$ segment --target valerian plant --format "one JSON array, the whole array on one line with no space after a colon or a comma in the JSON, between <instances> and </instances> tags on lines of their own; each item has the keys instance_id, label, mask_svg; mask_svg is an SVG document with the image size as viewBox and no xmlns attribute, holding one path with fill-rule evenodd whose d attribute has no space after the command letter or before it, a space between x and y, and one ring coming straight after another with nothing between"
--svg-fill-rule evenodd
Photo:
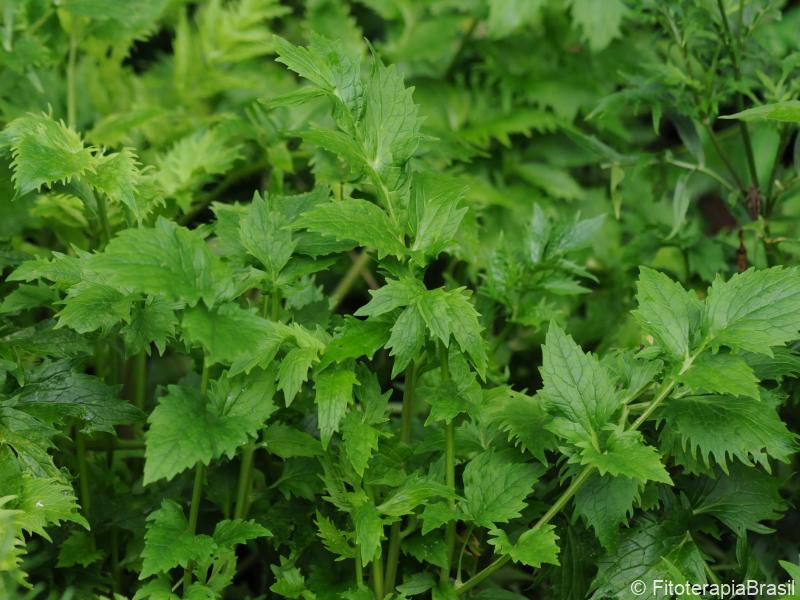
<instances>
[{"instance_id":1,"label":"valerian plant","mask_svg":"<svg viewBox=\"0 0 800 600\"><path fill-rule=\"evenodd\" d=\"M800 326L800 269L797 265L797 28L800 10L774 2L527 1L147 0L125 2L24 0L0 3L0 315L0 597L17 598L211 599L220 598L385 599L664 598L635 582L783 581L800 574L800 540L793 534Z\"/></svg>"}]
</instances>

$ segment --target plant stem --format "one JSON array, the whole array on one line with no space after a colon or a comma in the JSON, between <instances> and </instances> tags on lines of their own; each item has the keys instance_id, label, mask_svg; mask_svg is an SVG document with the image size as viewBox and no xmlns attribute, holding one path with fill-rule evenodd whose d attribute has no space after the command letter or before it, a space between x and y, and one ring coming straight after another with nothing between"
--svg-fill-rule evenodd
<instances>
[{"instance_id":1,"label":"plant stem","mask_svg":"<svg viewBox=\"0 0 800 600\"><path fill-rule=\"evenodd\" d=\"M736 81L741 83L741 69L738 52L735 47L731 30L722 0L717 0L717 4L725 34L723 40L731 57ZM759 182L750 135L745 121L739 120L739 125L743 141L752 183L756 190L760 188ZM740 92L736 92L736 99L737 111L741 112L744 108L742 96Z\"/></svg>"},{"instance_id":2,"label":"plant stem","mask_svg":"<svg viewBox=\"0 0 800 600\"><path fill-rule=\"evenodd\" d=\"M76 111L76 79L75 75L77 54L78 42L77 23L78 17L73 17L70 27L69 49L66 73L67 101L67 124L69 128L75 129L77 120Z\"/></svg>"},{"instance_id":3,"label":"plant stem","mask_svg":"<svg viewBox=\"0 0 800 600\"><path fill-rule=\"evenodd\" d=\"M363 567L361 559L360 548L356 548L356 555L354 560L355 566L355 574L358 587L362 587L364 584L364 578Z\"/></svg>"},{"instance_id":4,"label":"plant stem","mask_svg":"<svg viewBox=\"0 0 800 600\"><path fill-rule=\"evenodd\" d=\"M403 393L403 398L400 437L401 442L408 444L411 439L411 422L414 392L416 381L416 363L412 362L407 368L405 374L405 385ZM402 538L401 521L393 523L390 532L384 583L384 591L391 592L394 588L399 563L400 545Z\"/></svg>"},{"instance_id":5,"label":"plant stem","mask_svg":"<svg viewBox=\"0 0 800 600\"><path fill-rule=\"evenodd\" d=\"M192 535L195 535L199 514L199 506L201 501L203 484L205 473L205 466L199 461L195 467L195 474L190 508L189 521L189 530ZM183 590L185 595L192 582L192 575L193 563L190 561L184 571L183 578Z\"/></svg>"},{"instance_id":6,"label":"plant stem","mask_svg":"<svg viewBox=\"0 0 800 600\"><path fill-rule=\"evenodd\" d=\"M78 470L79 488L82 509L85 517L88 519L90 514L90 500L89 477L86 456L86 435L76 428L75 437L75 446Z\"/></svg>"},{"instance_id":7,"label":"plant stem","mask_svg":"<svg viewBox=\"0 0 800 600\"><path fill-rule=\"evenodd\" d=\"M474 525L470 525L468 529L461 548L458 559L457 564L456 581L456 585L461 584L461 575L462 561L465 551L473 532Z\"/></svg>"},{"instance_id":8,"label":"plant stem","mask_svg":"<svg viewBox=\"0 0 800 600\"><path fill-rule=\"evenodd\" d=\"M445 484L455 494L455 429L454 420L445 423ZM455 534L456 520L451 520L446 524L445 535L445 542L447 561L447 566L442 568L440 574L440 581L445 583L449 579L455 542ZM440 341L439 346L441 377L442 382L449 381L449 358L447 348ZM455 502L451 498L450 503L451 509L455 509Z\"/></svg>"},{"instance_id":9,"label":"plant stem","mask_svg":"<svg viewBox=\"0 0 800 600\"><path fill-rule=\"evenodd\" d=\"M134 382L135 387L134 392L134 405L143 412L145 409L146 376L147 356L146 351L142 350L139 354L136 355L134 365Z\"/></svg>"},{"instance_id":10,"label":"plant stem","mask_svg":"<svg viewBox=\"0 0 800 600\"><path fill-rule=\"evenodd\" d=\"M734 180L740 192L744 194L746 193L746 188L737 171L724 151L712 127L707 123L705 123L705 127L711 142L727 170ZM711 175L711 170L706 168L702 169L697 169L707 174Z\"/></svg>"},{"instance_id":11,"label":"plant stem","mask_svg":"<svg viewBox=\"0 0 800 600\"><path fill-rule=\"evenodd\" d=\"M633 431L638 430L641 425L649 418L656 409L669 395L677 383L678 377L688 370L697 356L705 349L706 345L704 342L694 354L686 358L678 374L663 383L658 393L639 417L627 430ZM544 526L558 514L589 478L596 468L589 464L575 477L569 486L541 518L531 528L535 530ZM500 557L455 589L457 595L463 594L476 586L509 562L511 556L505 555Z\"/></svg>"},{"instance_id":12,"label":"plant stem","mask_svg":"<svg viewBox=\"0 0 800 600\"><path fill-rule=\"evenodd\" d=\"M189 531L193 536L196 531L205 473L205 466L202 462L198 462L195 466L195 474L191 499L189 519ZM207 390L209 378L209 362L208 357L204 355L200 387L200 392L204 402ZM193 562L190 561L184 570L183 579L183 590L185 594L192 581Z\"/></svg>"},{"instance_id":13,"label":"plant stem","mask_svg":"<svg viewBox=\"0 0 800 600\"><path fill-rule=\"evenodd\" d=\"M271 302L271 320L276 322L280 320L281 300L281 294L279 288L275 287L273 291Z\"/></svg>"},{"instance_id":14,"label":"plant stem","mask_svg":"<svg viewBox=\"0 0 800 600\"><path fill-rule=\"evenodd\" d=\"M358 278L367 266L370 258L367 250L363 249L338 284L331 295L330 307L331 311L335 311L338 306L347 295Z\"/></svg>"},{"instance_id":15,"label":"plant stem","mask_svg":"<svg viewBox=\"0 0 800 600\"><path fill-rule=\"evenodd\" d=\"M254 460L255 444L249 443L244 446L242 451L238 483L237 496L234 514L234 519L242 519L246 517L248 507L254 464Z\"/></svg>"},{"instance_id":16,"label":"plant stem","mask_svg":"<svg viewBox=\"0 0 800 600\"><path fill-rule=\"evenodd\" d=\"M773 208L775 199L773 195L775 180L777 174L777 170L783 155L788 144L791 139L791 134L788 127L782 127L780 131L780 137L777 152L770 171L765 194L765 216L770 217Z\"/></svg>"}]
</instances>

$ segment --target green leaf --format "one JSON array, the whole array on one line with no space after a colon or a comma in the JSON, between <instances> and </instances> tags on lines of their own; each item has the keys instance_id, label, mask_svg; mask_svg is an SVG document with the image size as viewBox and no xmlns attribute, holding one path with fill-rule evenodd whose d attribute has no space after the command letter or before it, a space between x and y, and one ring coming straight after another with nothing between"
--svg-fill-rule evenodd
<instances>
[{"instance_id":1,"label":"green leaf","mask_svg":"<svg viewBox=\"0 0 800 600\"><path fill-rule=\"evenodd\" d=\"M13 159L12 163L14 184L18 194L23 195L35 190L39 190L43 185L51 185L57 182L66 182L92 169L95 161L90 149L85 148L79 135L71 129L44 114L30 114L11 121L3 131L2 136L10 142Z\"/></svg>"},{"instance_id":2,"label":"green leaf","mask_svg":"<svg viewBox=\"0 0 800 600\"><path fill-rule=\"evenodd\" d=\"M748 398L717 395L672 398L666 402L658 415L664 426L661 436L662 447L675 455L677 461L689 467L695 468L698 457L706 466L711 466L711 459L727 473L729 461L736 459L748 466L754 461L770 471L769 457L786 463L797 449L796 436L788 430L777 414L774 402L762 392L762 401L758 402Z\"/></svg>"},{"instance_id":3,"label":"green leaf","mask_svg":"<svg viewBox=\"0 0 800 600\"><path fill-rule=\"evenodd\" d=\"M366 356L369 360L373 357L376 351L384 346L388 340L390 333L390 328L387 322L376 319L359 320L347 314L344 325L327 345L320 362L320 368L324 368L334 362L340 363L348 359Z\"/></svg>"},{"instance_id":4,"label":"green leaf","mask_svg":"<svg viewBox=\"0 0 800 600\"><path fill-rule=\"evenodd\" d=\"M689 369L681 375L680 381L693 393L704 392L722 394L729 394L735 396L746 396L756 400L760 399L758 381L752 369L742 357L725 353L704 353L697 358Z\"/></svg>"},{"instance_id":5,"label":"green leaf","mask_svg":"<svg viewBox=\"0 0 800 600\"><path fill-rule=\"evenodd\" d=\"M183 317L182 326L189 341L202 347L210 363L222 363L229 364L252 351L267 336L271 334L274 328L269 321L258 316L255 311L241 308L237 303L229 302L210 310L201 304L186 310Z\"/></svg>"},{"instance_id":6,"label":"green leaf","mask_svg":"<svg viewBox=\"0 0 800 600\"><path fill-rule=\"evenodd\" d=\"M601 451L588 442L582 442L578 444L584 448L581 454L581 465L591 465L597 468L600 475L624 476L629 477L643 483L651 480L671 485L672 481L663 465L658 450L651 446L645 445L641 433L636 431L624 431L614 428Z\"/></svg>"},{"instance_id":7,"label":"green leaf","mask_svg":"<svg viewBox=\"0 0 800 600\"><path fill-rule=\"evenodd\" d=\"M247 252L259 260L272 281L276 280L280 271L286 266L294 251L296 244L290 231L284 228L285 222L281 214L270 205L265 198L255 194L247 211L247 215L242 218L240 224L240 232L241 242Z\"/></svg>"},{"instance_id":8,"label":"green leaf","mask_svg":"<svg viewBox=\"0 0 800 600\"><path fill-rule=\"evenodd\" d=\"M104 553L96 548L92 539L88 533L80 531L73 531L62 543L59 549L56 567L63 568L67 568L77 565L85 568L103 559Z\"/></svg>"},{"instance_id":9,"label":"green leaf","mask_svg":"<svg viewBox=\"0 0 800 600\"><path fill-rule=\"evenodd\" d=\"M307 380L308 372L312 365L318 358L318 351L314 348L295 348L286 354L280 364L278 372L278 388L283 392L286 405L290 405L299 391L303 383Z\"/></svg>"},{"instance_id":10,"label":"green leaf","mask_svg":"<svg viewBox=\"0 0 800 600\"><path fill-rule=\"evenodd\" d=\"M133 299L112 287L98 283L83 281L69 288L61 310L58 314L58 327L66 326L80 333L87 333L100 329L107 332L120 321L129 319L131 307Z\"/></svg>"},{"instance_id":11,"label":"green leaf","mask_svg":"<svg viewBox=\"0 0 800 600\"><path fill-rule=\"evenodd\" d=\"M315 205L311 210L303 213L293 225L340 240L354 240L360 245L375 249L380 259L388 254L400 257L406 255L406 249L388 215L374 203L364 200L347 199Z\"/></svg>"},{"instance_id":12,"label":"green leaf","mask_svg":"<svg viewBox=\"0 0 800 600\"><path fill-rule=\"evenodd\" d=\"M317 376L315 384L315 400L318 412L318 421L323 447L326 448L334 432L338 432L340 423L346 412L348 406L353 400L353 386L359 383L353 371L338 367L334 367L326 370Z\"/></svg>"},{"instance_id":13,"label":"green leaf","mask_svg":"<svg viewBox=\"0 0 800 600\"><path fill-rule=\"evenodd\" d=\"M386 284L377 290L370 290L371 300L355 312L354 316L378 316L392 311L399 308L413 304L417 299L422 297L427 291L423 283L414 278L406 277L398 280L387 280Z\"/></svg>"},{"instance_id":14,"label":"green leaf","mask_svg":"<svg viewBox=\"0 0 800 600\"><path fill-rule=\"evenodd\" d=\"M733 275L726 283L718 276L710 288L706 299L703 326L708 342L714 347L727 346L733 349L772 355L771 347L784 345L789 341L797 338L800 327L800 273L797 269L778 266L758 271L753 269Z\"/></svg>"},{"instance_id":15,"label":"green leaf","mask_svg":"<svg viewBox=\"0 0 800 600\"><path fill-rule=\"evenodd\" d=\"M491 528L496 523L503 523L520 516L520 512L525 506L525 499L533 491L533 487L541 474L542 470L531 464L514 462L505 454L488 450L479 454L468 463L463 472L464 498L462 509L466 518L477 525Z\"/></svg>"},{"instance_id":16,"label":"green leaf","mask_svg":"<svg viewBox=\"0 0 800 600\"><path fill-rule=\"evenodd\" d=\"M119 398L119 386L109 386L97 377L72 371L68 364L59 363L43 367L14 396L16 407L49 423L60 422L69 417L81 420L80 429L89 433L99 431L115 434L114 425L137 423L142 420L144 415L135 407L125 400Z\"/></svg>"},{"instance_id":17,"label":"green leaf","mask_svg":"<svg viewBox=\"0 0 800 600\"><path fill-rule=\"evenodd\" d=\"M135 221L141 224L148 211L146 206L137 198L137 188L140 176L136 157L132 150L125 148L118 152L96 158L93 170L86 174L84 178L94 189L106 195L111 201L127 207Z\"/></svg>"},{"instance_id":18,"label":"green leaf","mask_svg":"<svg viewBox=\"0 0 800 600\"><path fill-rule=\"evenodd\" d=\"M390 517L398 517L412 513L418 506L427 505L433 500L443 498L450 499L455 496L452 490L444 484L432 480L428 477L416 472L406 478L403 484L399 487L381 504L377 508L383 514ZM451 516L453 511L448 509Z\"/></svg>"},{"instance_id":19,"label":"green leaf","mask_svg":"<svg viewBox=\"0 0 800 600\"><path fill-rule=\"evenodd\" d=\"M693 503L693 514L710 514L722 522L739 536L744 536L748 530L763 534L772 533L772 529L763 525L761 521L779 519L786 506L779 492L780 480L757 469L736 464L732 467L729 475L720 476L714 479L705 478L698 491L699 499Z\"/></svg>"},{"instance_id":20,"label":"green leaf","mask_svg":"<svg viewBox=\"0 0 800 600\"><path fill-rule=\"evenodd\" d=\"M636 526L628 530L622 535L616 552L610 553L599 561L597 575L592 585L593 593L591 600L602 600L612 597L627 600L647 599L652 600L666 597L652 590L652 584L655 580L670 581L689 581L693 583L706 583L704 556L688 533L679 515L666 516L646 515L638 519ZM631 583L641 580L645 583L644 593L634 593ZM681 576L676 578L676 572Z\"/></svg>"},{"instance_id":21,"label":"green leaf","mask_svg":"<svg viewBox=\"0 0 800 600\"><path fill-rule=\"evenodd\" d=\"M579 428L583 438L590 439L609 422L619 405L620 399L607 373L594 355L584 353L578 345L555 323L551 322L543 349L543 365L540 369L544 383L542 394L549 411L556 416L558 431L562 430L561 421L567 421L563 426Z\"/></svg>"},{"instance_id":22,"label":"green leaf","mask_svg":"<svg viewBox=\"0 0 800 600\"><path fill-rule=\"evenodd\" d=\"M383 537L383 522L377 509L372 503L364 503L354 509L352 516L353 522L355 529L355 539L360 549L362 562L365 565L377 557L381 547L381 541Z\"/></svg>"},{"instance_id":23,"label":"green leaf","mask_svg":"<svg viewBox=\"0 0 800 600\"><path fill-rule=\"evenodd\" d=\"M208 306L213 306L218 296L231 285L232 276L227 268L210 252L202 238L196 233L159 217L154 228L127 229L118 234L107 246L104 252L95 255L87 262L86 269L96 280L125 292L131 291L163 296L168 299L182 301L193 306L202 298Z\"/></svg>"},{"instance_id":24,"label":"green leaf","mask_svg":"<svg viewBox=\"0 0 800 600\"><path fill-rule=\"evenodd\" d=\"M414 241L411 249L424 255L434 257L449 247L455 238L462 220L468 209L459 205L465 193L465 186L452 179L433 173L422 173L415 176L410 209L410 224Z\"/></svg>"},{"instance_id":25,"label":"green leaf","mask_svg":"<svg viewBox=\"0 0 800 600\"><path fill-rule=\"evenodd\" d=\"M582 30L584 38L593 52L600 51L607 47L612 40L620 36L620 29L621 23L628 11L624 3L620 0L605 0L601 6L592 0L568 0L573 20Z\"/></svg>"},{"instance_id":26,"label":"green leaf","mask_svg":"<svg viewBox=\"0 0 800 600\"><path fill-rule=\"evenodd\" d=\"M544 427L552 420L545 408L542 395L537 395L532 397L505 387L501 387L489 392L489 398L485 403L487 408L484 414L508 434L509 439L522 446L543 464L547 464L545 452L556 448L557 444L555 436Z\"/></svg>"},{"instance_id":27,"label":"green leaf","mask_svg":"<svg viewBox=\"0 0 800 600\"><path fill-rule=\"evenodd\" d=\"M770 103L748 109L729 115L722 115L718 118L727 119L737 119L743 121L773 121L793 123L800 123L800 100L788 100L775 103Z\"/></svg>"},{"instance_id":28,"label":"green leaf","mask_svg":"<svg viewBox=\"0 0 800 600\"><path fill-rule=\"evenodd\" d=\"M403 371L417 355L422 348L425 340L425 323L418 310L415 306L409 306L404 309L392 327L391 334L386 346L391 349L390 355L395 357L392 373L392 377Z\"/></svg>"},{"instance_id":29,"label":"green leaf","mask_svg":"<svg viewBox=\"0 0 800 600\"><path fill-rule=\"evenodd\" d=\"M264 434L264 444L269 452L282 458L301 457L316 457L324 454L320 441L307 433L281 423L271 423Z\"/></svg>"},{"instance_id":30,"label":"green leaf","mask_svg":"<svg viewBox=\"0 0 800 600\"><path fill-rule=\"evenodd\" d=\"M639 307L633 314L646 332L653 336L659 346L677 360L682 360L689 355L691 344L691 333L697 331L702 313L702 304L693 292L684 290L680 284L673 281L664 274L646 267L641 267L637 287L637 300Z\"/></svg>"},{"instance_id":31,"label":"green leaf","mask_svg":"<svg viewBox=\"0 0 800 600\"><path fill-rule=\"evenodd\" d=\"M378 448L379 431L371 425L362 421L361 414L353 411L347 414L342 423L342 435L345 453L353 468L358 475L363 477L367 465L372 455Z\"/></svg>"},{"instance_id":32,"label":"green leaf","mask_svg":"<svg viewBox=\"0 0 800 600\"><path fill-rule=\"evenodd\" d=\"M4 314L15 313L33 308L54 304L59 298L58 293L52 288L40 283L37 285L30 285L22 284L12 291L8 293L0 304L0 314Z\"/></svg>"},{"instance_id":33,"label":"green leaf","mask_svg":"<svg viewBox=\"0 0 800 600\"><path fill-rule=\"evenodd\" d=\"M272 533L266 528L252 520L235 519L231 520L226 519L217 522L214 528L213 539L218 547L232 549L237 545L242 544L252 539L256 539L262 537L271 537Z\"/></svg>"},{"instance_id":34,"label":"green leaf","mask_svg":"<svg viewBox=\"0 0 800 600\"><path fill-rule=\"evenodd\" d=\"M179 308L181 304L156 296L152 296L147 298L143 304L137 304L132 307L129 322L122 327L122 333L128 355L134 355L144 350L150 353L150 343L155 344L159 354L163 355L168 341L173 337L178 321L175 311Z\"/></svg>"},{"instance_id":35,"label":"green leaf","mask_svg":"<svg viewBox=\"0 0 800 600\"><path fill-rule=\"evenodd\" d=\"M272 385L270 377L249 388L229 391L215 401L207 402L194 387L170 385L166 396L162 397L148 419L150 427L146 435L144 477L143 481L145 485L163 478L168 480L199 462L208 466L211 460L226 455L232 458L237 448L247 442L262 425L265 418L275 408L271 402L268 386Z\"/></svg>"},{"instance_id":36,"label":"green leaf","mask_svg":"<svg viewBox=\"0 0 800 600\"><path fill-rule=\"evenodd\" d=\"M488 532L493 536L488 542L495 546L496 552L502 555L508 555L514 561L539 569L543 563L560 565L558 558L559 548L557 543L558 537L555 532L555 527L551 524L546 524L540 527L527 530L512 544L504 531L494 528Z\"/></svg>"},{"instance_id":37,"label":"green leaf","mask_svg":"<svg viewBox=\"0 0 800 600\"><path fill-rule=\"evenodd\" d=\"M333 554L337 555L337 560L356 557L356 551L349 542L347 534L336 528L332 521L318 512L316 514L316 522L318 530L318 534L326 549Z\"/></svg>"},{"instance_id":38,"label":"green leaf","mask_svg":"<svg viewBox=\"0 0 800 600\"><path fill-rule=\"evenodd\" d=\"M394 65L388 67L375 57L364 91L364 112L361 124L364 149L371 168L381 175L387 167L405 163L415 152L420 140L419 130L422 121L418 116L418 108L412 98L413 88L406 88L402 76Z\"/></svg>"},{"instance_id":39,"label":"green leaf","mask_svg":"<svg viewBox=\"0 0 800 600\"><path fill-rule=\"evenodd\" d=\"M449 292L447 296L448 314L452 334L462 351L467 354L479 375L484 379L486 375L487 359L484 341L478 313L469 299L470 294L462 287Z\"/></svg>"},{"instance_id":40,"label":"green leaf","mask_svg":"<svg viewBox=\"0 0 800 600\"><path fill-rule=\"evenodd\" d=\"M79 508L71 486L63 481L48 477L35 477L27 473L22 474L21 487L16 508L21 511L16 520L19 528L30 533L36 533L49 541L52 540L44 528L50 525L58 525L63 522L73 522L89 530L89 524L83 516L78 512Z\"/></svg>"},{"instance_id":41,"label":"green leaf","mask_svg":"<svg viewBox=\"0 0 800 600\"><path fill-rule=\"evenodd\" d=\"M165 573L178 566L185 567L191 562L199 562L207 559L216 549L216 543L212 537L205 535L195 535L190 531L188 523L180 506L172 500L164 499L159 509L148 514L144 548L142 552L143 563L139 578L143 579L158 573Z\"/></svg>"},{"instance_id":42,"label":"green leaf","mask_svg":"<svg viewBox=\"0 0 800 600\"><path fill-rule=\"evenodd\" d=\"M587 523L593 528L598 539L607 550L612 552L616 549L620 523L624 524L633 513L633 504L639 499L641 483L633 478L621 476L617 477L604 476L594 473L590 478L575 495L575 507L576 513L584 517Z\"/></svg>"}]
</instances>

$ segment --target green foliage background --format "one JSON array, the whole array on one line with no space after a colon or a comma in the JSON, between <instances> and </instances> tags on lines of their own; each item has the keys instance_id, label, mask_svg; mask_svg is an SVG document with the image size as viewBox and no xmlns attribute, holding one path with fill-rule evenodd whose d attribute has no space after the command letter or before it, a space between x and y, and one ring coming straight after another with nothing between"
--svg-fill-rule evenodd
<instances>
[{"instance_id":1,"label":"green foliage background","mask_svg":"<svg viewBox=\"0 0 800 600\"><path fill-rule=\"evenodd\" d=\"M631 581L782 581L800 574L795 481L800 315L800 136L800 6L779 0L295 0L0 0L0 598L126 598L155 600L233 598L374 599L657 598L632 594Z\"/></svg>"}]
</instances>

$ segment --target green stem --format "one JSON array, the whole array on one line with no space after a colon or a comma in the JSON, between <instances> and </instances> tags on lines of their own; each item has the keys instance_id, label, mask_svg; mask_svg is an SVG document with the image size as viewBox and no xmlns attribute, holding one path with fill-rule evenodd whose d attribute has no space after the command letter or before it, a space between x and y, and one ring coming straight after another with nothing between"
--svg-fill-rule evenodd
<instances>
[{"instance_id":1,"label":"green stem","mask_svg":"<svg viewBox=\"0 0 800 600\"><path fill-rule=\"evenodd\" d=\"M746 193L746 188L737 171L723 149L712 127L707 123L705 123L705 127L711 142L727 170L735 182L738 188L741 193ZM710 169L705 168L703 169L696 169L712 176ZM718 182L721 179L717 178Z\"/></svg>"},{"instance_id":2,"label":"green stem","mask_svg":"<svg viewBox=\"0 0 800 600\"><path fill-rule=\"evenodd\" d=\"M199 461L195 467L195 474L190 508L189 521L189 531L193 536L196 531L199 514L199 508L202 496L202 490L205 473L205 466ZM193 562L189 562L184 570L183 581L183 589L185 595L192 582L192 576Z\"/></svg>"},{"instance_id":3,"label":"green stem","mask_svg":"<svg viewBox=\"0 0 800 600\"><path fill-rule=\"evenodd\" d=\"M104 196L100 193L97 197L97 207L99 223L100 223L102 245L105 246L111 240L111 233L107 213L107 209Z\"/></svg>"},{"instance_id":4,"label":"green stem","mask_svg":"<svg viewBox=\"0 0 800 600\"><path fill-rule=\"evenodd\" d=\"M240 466L236 504L233 518L242 519L246 517L248 507L254 464L254 460L255 444L249 443L243 447Z\"/></svg>"},{"instance_id":5,"label":"green stem","mask_svg":"<svg viewBox=\"0 0 800 600\"><path fill-rule=\"evenodd\" d=\"M462 562L465 551L473 532L474 525L470 525L468 529L461 548L458 559L457 563L456 584L458 586L461 582L461 578Z\"/></svg>"},{"instance_id":6,"label":"green stem","mask_svg":"<svg viewBox=\"0 0 800 600\"><path fill-rule=\"evenodd\" d=\"M75 438L75 445L78 468L79 490L81 502L81 506L85 517L89 521L90 511L90 500L89 477L86 456L86 438L85 434L76 429Z\"/></svg>"},{"instance_id":7,"label":"green stem","mask_svg":"<svg viewBox=\"0 0 800 600\"><path fill-rule=\"evenodd\" d=\"M400 439L405 445L411 442L411 425L414 393L416 382L416 365L413 361L407 368L405 374L405 385L403 393L403 400L400 433ZM399 520L391 526L384 582L384 591L389 592L393 591L399 564L400 546L402 538L401 521Z\"/></svg>"},{"instance_id":8,"label":"green stem","mask_svg":"<svg viewBox=\"0 0 800 600\"><path fill-rule=\"evenodd\" d=\"M281 300L281 296L280 289L277 287L274 288L272 297L271 302L271 320L276 322L280 320Z\"/></svg>"},{"instance_id":9,"label":"green stem","mask_svg":"<svg viewBox=\"0 0 800 600\"><path fill-rule=\"evenodd\" d=\"M455 494L455 428L454 421L445 423L445 484ZM455 534L456 520L451 520L446 524L445 535L445 542L447 561L447 565L440 570L440 581L445 583L449 579L455 542ZM440 342L439 347L441 378L442 382L449 381L449 360L447 348ZM455 501L451 498L450 503L451 509L455 509Z\"/></svg>"},{"instance_id":10,"label":"green stem","mask_svg":"<svg viewBox=\"0 0 800 600\"><path fill-rule=\"evenodd\" d=\"M205 475L205 466L202 462L198 462L195 466L195 474L192 492L189 519L189 531L193 536L196 531L199 514L200 503L202 498L202 491ZM204 355L200 387L200 392L204 402L207 391L209 379L209 362L208 357ZM183 590L185 594L192 581L193 562L190 561L184 570L183 579Z\"/></svg>"},{"instance_id":11,"label":"green stem","mask_svg":"<svg viewBox=\"0 0 800 600\"><path fill-rule=\"evenodd\" d=\"M734 75L737 82L741 83L741 69L738 52L734 46L734 41L722 0L717 0L717 4L724 31L723 41L726 45L731 58L734 70ZM739 120L739 125L743 141L752 183L756 190L760 188L751 140L747 126L745 121ZM744 110L744 105L741 92L736 92L736 99L737 111L740 112Z\"/></svg>"},{"instance_id":12,"label":"green stem","mask_svg":"<svg viewBox=\"0 0 800 600\"><path fill-rule=\"evenodd\" d=\"M355 573L357 584L360 589L364 584L364 575L363 568L360 551L360 548L356 548L356 555L354 560L355 566Z\"/></svg>"},{"instance_id":13,"label":"green stem","mask_svg":"<svg viewBox=\"0 0 800 600\"><path fill-rule=\"evenodd\" d=\"M698 355L706 348L705 341L693 355L687 356L679 372L667 381L663 383L658 393L639 417L627 430L636 431L652 414L669 395L677 383L679 377L689 369ZM584 468L573 480L570 485L543 516L533 525L532 529L537 530L551 521L566 505L569 501L585 483L595 470L595 466L589 465ZM506 555L497 559L465 582L456 588L456 595L462 595L479 584L509 562L510 557Z\"/></svg>"},{"instance_id":14,"label":"green stem","mask_svg":"<svg viewBox=\"0 0 800 600\"><path fill-rule=\"evenodd\" d=\"M350 291L355 282L368 265L370 258L367 250L363 249L359 255L354 261L331 295L330 306L331 311L335 311L338 306Z\"/></svg>"},{"instance_id":15,"label":"green stem","mask_svg":"<svg viewBox=\"0 0 800 600\"><path fill-rule=\"evenodd\" d=\"M773 195L776 175L779 164L788 144L791 139L790 131L788 127L781 127L779 142L777 152L770 171L765 194L765 214L768 218L771 215L775 199Z\"/></svg>"},{"instance_id":16,"label":"green stem","mask_svg":"<svg viewBox=\"0 0 800 600\"><path fill-rule=\"evenodd\" d=\"M147 355L145 350L137 354L134 360L134 404L139 410L144 411L145 407L146 377Z\"/></svg>"},{"instance_id":17,"label":"green stem","mask_svg":"<svg viewBox=\"0 0 800 600\"><path fill-rule=\"evenodd\" d=\"M76 129L76 85L75 76L78 42L77 21L77 17L75 17L70 24L70 30L69 49L66 73L67 101L67 124L69 128Z\"/></svg>"}]
</instances>

